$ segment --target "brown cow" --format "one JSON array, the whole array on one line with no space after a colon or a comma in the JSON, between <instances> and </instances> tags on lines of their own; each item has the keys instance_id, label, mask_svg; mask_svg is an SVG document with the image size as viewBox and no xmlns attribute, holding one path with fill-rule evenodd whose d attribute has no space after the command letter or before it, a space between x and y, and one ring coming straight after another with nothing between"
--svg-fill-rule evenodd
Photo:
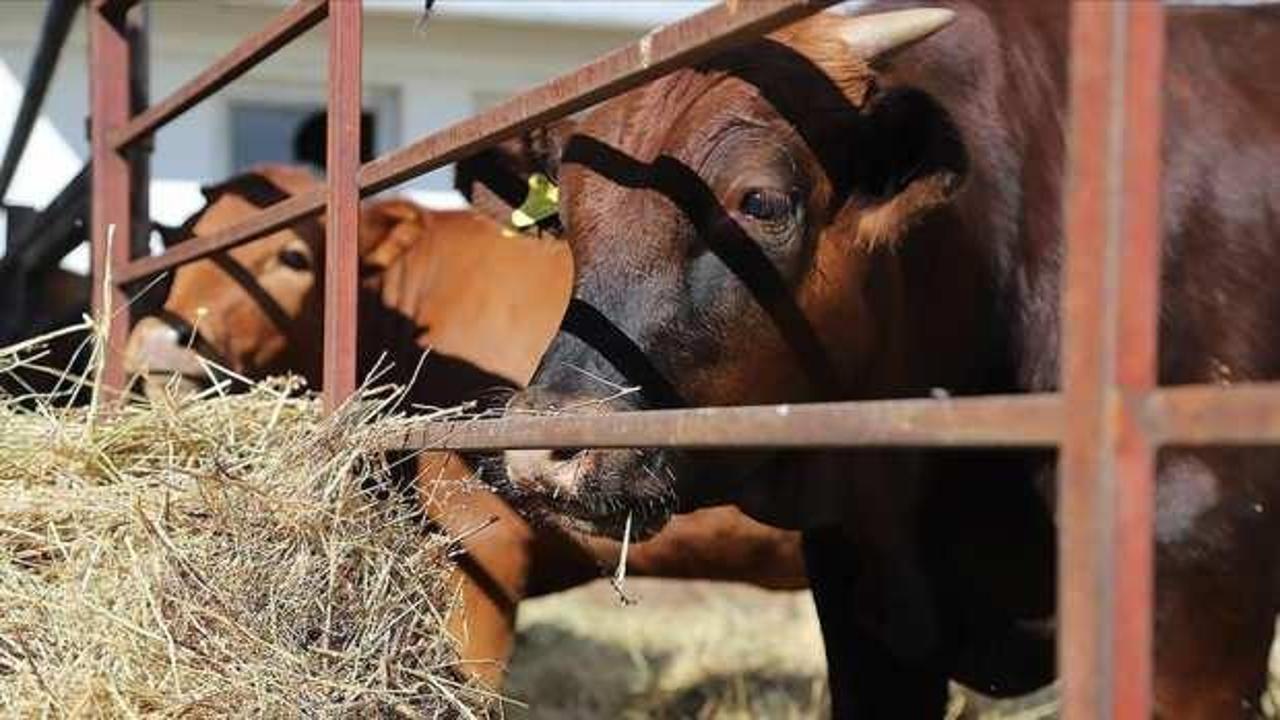
<instances>
[{"instance_id":1,"label":"brown cow","mask_svg":"<svg viewBox=\"0 0 1280 720\"><path fill-rule=\"evenodd\" d=\"M608 402L613 407L696 406L927 395L933 387L959 394L1049 391L1057 387L1068 8L1066 0L955 0L947 9L921 9L850 18L827 13L658 80L544 132L539 169L560 180L560 220L575 260L574 298L563 328L517 408L586 407L603 392L586 374L644 392ZM500 484L533 510L559 514L575 527L616 536L629 512L651 533L661 527L676 500L690 508L707 486L743 486L742 506L805 529L806 560L825 637L836 717L937 717L942 711L948 674L996 694L1018 693L1052 679L1054 562L1052 455L1043 454L866 452L749 454L511 451ZM1280 6L1248 8L1173 8L1169 10L1164 205L1166 236L1159 378L1163 384L1280 379L1280 91ZM1280 452L1252 450L1170 451L1161 456L1157 494L1156 705L1161 718L1228 718L1257 713L1280 591Z\"/></svg>"},{"instance_id":2,"label":"brown cow","mask_svg":"<svg viewBox=\"0 0 1280 720\"><path fill-rule=\"evenodd\" d=\"M367 372L381 352L389 352L400 380L407 381L425 348L431 348L410 398L412 402L443 407L526 382L559 324L569 292L572 264L565 245L508 231L481 215L466 211L431 212L403 199L371 203L362 212L360 239L362 274L360 317L361 370ZM178 269L162 313L139 321L130 338L126 359L132 372L156 374L163 383L173 372L198 381L205 376L195 350L239 372L254 376L289 370L301 373L317 388L320 372L323 227L313 219ZM492 493L466 486L472 471L454 455L425 454L419 476L430 517L452 535L462 535L496 517L499 521L466 541L467 552L461 559L462 609L450 618L472 672L496 685L510 650L516 606L524 597L563 590L597 578L617 560L620 548L615 542L532 528ZM632 545L627 568L634 575L739 580L775 589L805 586L798 534L770 529L726 507L691 515L649 542ZM315 187L318 181L304 170L266 165L206 191L210 204L188 224L200 236L242 219L257 208Z\"/></svg>"}]
</instances>

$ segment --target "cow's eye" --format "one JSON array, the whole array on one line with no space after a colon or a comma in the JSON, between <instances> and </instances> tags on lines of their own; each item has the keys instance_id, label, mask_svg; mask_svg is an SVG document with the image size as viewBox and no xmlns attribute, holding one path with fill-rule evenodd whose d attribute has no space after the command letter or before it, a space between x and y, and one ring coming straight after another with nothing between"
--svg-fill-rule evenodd
<instances>
[{"instance_id":1,"label":"cow's eye","mask_svg":"<svg viewBox=\"0 0 1280 720\"><path fill-rule=\"evenodd\" d=\"M287 267L300 271L309 270L311 267L311 259L307 253L295 248L286 248L281 250L278 256L280 263Z\"/></svg>"},{"instance_id":2,"label":"cow's eye","mask_svg":"<svg viewBox=\"0 0 1280 720\"><path fill-rule=\"evenodd\" d=\"M777 222L787 218L792 214L795 206L795 201L792 195L778 190L770 189L749 189L741 198L739 209L745 215L764 222Z\"/></svg>"}]
</instances>

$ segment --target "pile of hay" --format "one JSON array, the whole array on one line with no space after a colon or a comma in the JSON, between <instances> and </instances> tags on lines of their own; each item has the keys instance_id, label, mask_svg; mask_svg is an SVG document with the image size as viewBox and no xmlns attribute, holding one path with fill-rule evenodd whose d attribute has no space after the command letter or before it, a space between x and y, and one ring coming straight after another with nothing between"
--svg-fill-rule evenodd
<instances>
[{"instance_id":1,"label":"pile of hay","mask_svg":"<svg viewBox=\"0 0 1280 720\"><path fill-rule=\"evenodd\" d=\"M450 598L445 538L426 532L413 504L388 488L389 467L363 450L384 421L376 419L386 402L354 404L344 412L324 418L316 401L276 381L232 397L215 391L190 400L93 404L81 409L57 409L39 397L0 398L0 716L136 716L470 717L491 711L490 697L464 680L441 618ZM0 372L22 361L17 350L0 351Z\"/></svg>"}]
</instances>

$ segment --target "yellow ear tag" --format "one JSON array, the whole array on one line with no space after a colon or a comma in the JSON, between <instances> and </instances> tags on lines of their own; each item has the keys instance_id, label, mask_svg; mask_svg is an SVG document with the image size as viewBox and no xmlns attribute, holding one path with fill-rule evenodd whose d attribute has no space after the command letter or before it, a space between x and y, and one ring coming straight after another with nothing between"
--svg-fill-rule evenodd
<instances>
[{"instance_id":1,"label":"yellow ear tag","mask_svg":"<svg viewBox=\"0 0 1280 720\"><path fill-rule=\"evenodd\" d=\"M529 191L523 204L511 214L511 224L518 229L524 229L535 225L545 219L557 215L559 197L558 186L543 174L535 173L528 178Z\"/></svg>"}]
</instances>

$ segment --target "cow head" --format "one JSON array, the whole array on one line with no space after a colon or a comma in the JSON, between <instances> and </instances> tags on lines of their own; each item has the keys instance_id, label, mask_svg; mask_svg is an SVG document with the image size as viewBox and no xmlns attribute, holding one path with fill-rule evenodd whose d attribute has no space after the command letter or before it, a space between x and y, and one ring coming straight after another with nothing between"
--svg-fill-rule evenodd
<instances>
[{"instance_id":1,"label":"cow head","mask_svg":"<svg viewBox=\"0 0 1280 720\"><path fill-rule=\"evenodd\" d=\"M862 17L821 15L607 102L576 122L565 122L543 132L555 140L557 164L545 170L560 182L560 221L575 262L574 298L561 330L529 388L511 403L514 411L588 413L645 407L740 405L859 397L884 383L893 366L888 341L896 279L885 270L903 233L951 197L965 174L965 154L945 112L924 93L892 83L890 55L944 27L953 17L948 10L909 10ZM696 496L694 479L712 473L718 486L758 471L769 455L713 455L652 451L518 451L505 453L506 478L496 480L521 503L584 530L618 536L630 515L637 536L656 531L676 506ZM520 153L521 145L509 143L498 150Z\"/></svg>"},{"instance_id":2,"label":"cow head","mask_svg":"<svg viewBox=\"0 0 1280 720\"><path fill-rule=\"evenodd\" d=\"M126 368L146 379L149 393L161 383L176 383L186 389L200 388L208 379L201 356L251 378L289 371L303 376L314 388L319 386L322 353L324 228L322 219L312 217L265 236L176 268L167 300L158 314L140 319L132 331L126 349ZM245 220L265 207L285 198L321 187L320 181L303 169L265 165L204 190L208 203L184 228L188 235L204 236ZM391 263L420 233L425 211L410 202L393 200L370 204L361 213L360 248L362 271L376 271Z\"/></svg>"}]
</instances>

